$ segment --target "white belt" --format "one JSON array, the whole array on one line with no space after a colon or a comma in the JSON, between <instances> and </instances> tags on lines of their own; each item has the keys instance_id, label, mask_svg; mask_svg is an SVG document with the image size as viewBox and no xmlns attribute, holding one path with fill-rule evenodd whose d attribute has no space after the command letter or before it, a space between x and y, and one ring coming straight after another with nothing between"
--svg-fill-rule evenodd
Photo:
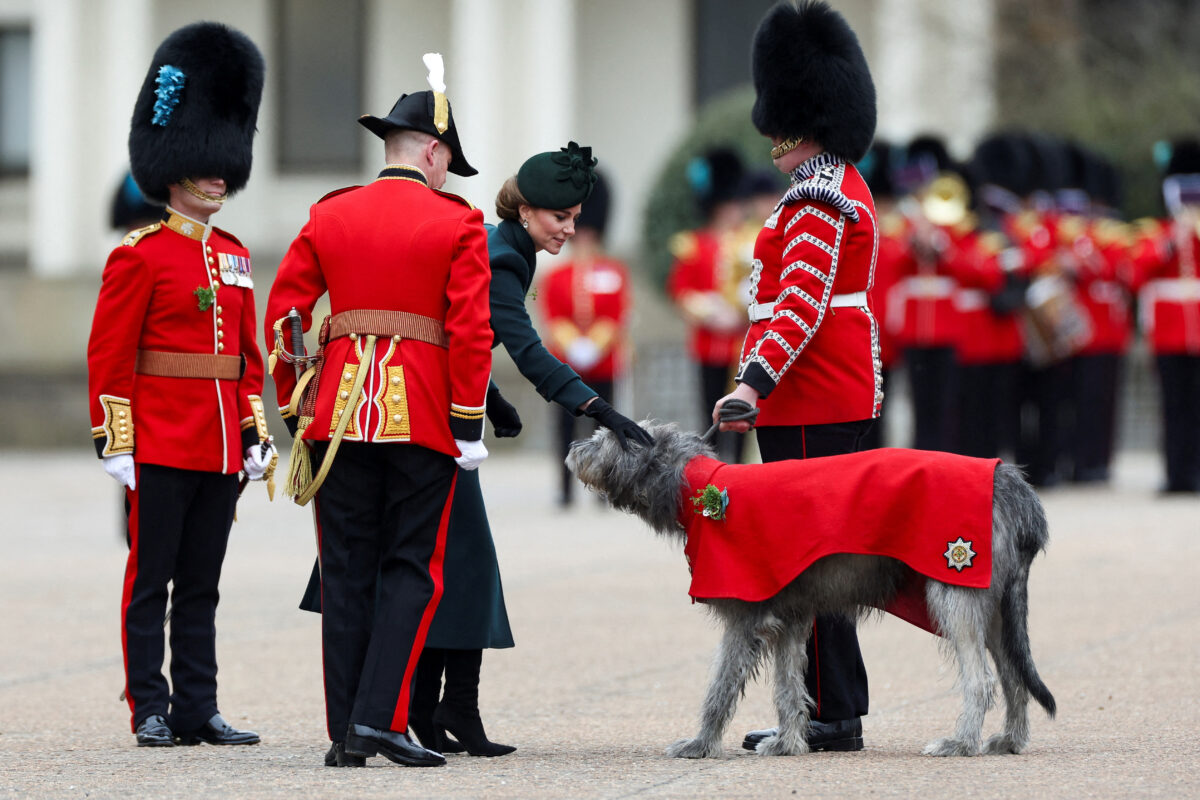
<instances>
[{"instance_id":1,"label":"white belt","mask_svg":"<svg viewBox=\"0 0 1200 800\"><path fill-rule=\"evenodd\" d=\"M1194 278L1168 278L1154 280L1147 283L1142 292L1143 300L1148 299L1152 302L1161 301L1182 302L1200 299L1200 279Z\"/></svg>"},{"instance_id":2,"label":"white belt","mask_svg":"<svg viewBox=\"0 0 1200 800\"><path fill-rule=\"evenodd\" d=\"M953 296L954 304L955 308L960 311L974 311L986 308L989 304L989 296L985 291L978 289L960 289Z\"/></svg>"},{"instance_id":3,"label":"white belt","mask_svg":"<svg viewBox=\"0 0 1200 800\"><path fill-rule=\"evenodd\" d=\"M956 287L954 279L947 276L925 275L907 277L902 282L909 297L924 299L934 299L947 298L951 296Z\"/></svg>"},{"instance_id":4,"label":"white belt","mask_svg":"<svg viewBox=\"0 0 1200 800\"><path fill-rule=\"evenodd\" d=\"M852 307L867 308L867 292L864 291L834 295L830 299L829 308ZM748 309L750 322L755 322L773 318L776 302L751 304Z\"/></svg>"}]
</instances>

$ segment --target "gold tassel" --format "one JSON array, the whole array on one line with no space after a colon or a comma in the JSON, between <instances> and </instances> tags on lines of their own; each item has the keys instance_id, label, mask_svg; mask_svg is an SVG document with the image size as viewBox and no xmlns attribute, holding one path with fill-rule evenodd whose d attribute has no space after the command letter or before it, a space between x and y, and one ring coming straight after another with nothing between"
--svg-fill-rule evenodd
<instances>
[{"instance_id":1,"label":"gold tassel","mask_svg":"<svg viewBox=\"0 0 1200 800\"><path fill-rule=\"evenodd\" d=\"M275 452L264 474L269 501L273 502L276 485L275 480L275 473L277 468L279 457L277 452Z\"/></svg>"},{"instance_id":2,"label":"gold tassel","mask_svg":"<svg viewBox=\"0 0 1200 800\"><path fill-rule=\"evenodd\" d=\"M284 494L294 498L302 494L311 483L313 478L310 449L302 439L303 430L298 430L294 440L289 461L287 481L285 485Z\"/></svg>"}]
</instances>

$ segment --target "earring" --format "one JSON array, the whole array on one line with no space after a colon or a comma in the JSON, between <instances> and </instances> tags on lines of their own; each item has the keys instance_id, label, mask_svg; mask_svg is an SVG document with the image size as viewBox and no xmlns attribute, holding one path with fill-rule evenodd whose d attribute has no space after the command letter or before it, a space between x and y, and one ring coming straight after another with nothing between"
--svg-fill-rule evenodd
<instances>
[{"instance_id":1,"label":"earring","mask_svg":"<svg viewBox=\"0 0 1200 800\"><path fill-rule=\"evenodd\" d=\"M529 224L527 219L523 218L521 220L521 224L523 228L528 229Z\"/></svg>"}]
</instances>

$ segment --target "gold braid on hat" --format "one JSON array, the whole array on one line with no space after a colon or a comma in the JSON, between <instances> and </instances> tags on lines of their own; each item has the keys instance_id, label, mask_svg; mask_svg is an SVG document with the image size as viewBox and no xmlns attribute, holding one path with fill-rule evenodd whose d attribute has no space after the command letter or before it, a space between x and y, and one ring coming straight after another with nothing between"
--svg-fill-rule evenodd
<instances>
[{"instance_id":1,"label":"gold braid on hat","mask_svg":"<svg viewBox=\"0 0 1200 800\"><path fill-rule=\"evenodd\" d=\"M801 136L794 136L786 139L779 144L771 148L770 155L773 161L782 157L793 150L805 141L805 138Z\"/></svg>"}]
</instances>

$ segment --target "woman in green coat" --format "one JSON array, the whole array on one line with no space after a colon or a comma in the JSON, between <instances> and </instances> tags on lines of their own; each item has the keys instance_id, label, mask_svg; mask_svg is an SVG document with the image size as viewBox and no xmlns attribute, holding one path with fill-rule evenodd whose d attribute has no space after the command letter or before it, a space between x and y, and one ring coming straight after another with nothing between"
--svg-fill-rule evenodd
<instances>
[{"instance_id":1,"label":"woman in green coat","mask_svg":"<svg viewBox=\"0 0 1200 800\"><path fill-rule=\"evenodd\" d=\"M493 347L502 343L521 373L548 402L556 402L576 414L586 414L617 433L620 440L651 444L650 437L636 423L615 411L568 366L549 354L532 324L524 302L534 279L537 251L557 254L574 233L575 221L596 180L591 149L572 142L560 151L541 153L529 158L501 188L495 204L500 223L489 231L488 244L492 275L490 295L491 324L495 335ZM473 755L503 755L515 749L488 741L478 713L478 688L482 649L512 646L494 547L479 486L479 473L460 470L447 535L443 596L435 615L413 684L410 723L423 745L444 753L459 749L444 735L448 731ZM498 435L519 431L520 423L513 409L495 392L489 392L488 412Z\"/></svg>"}]
</instances>

